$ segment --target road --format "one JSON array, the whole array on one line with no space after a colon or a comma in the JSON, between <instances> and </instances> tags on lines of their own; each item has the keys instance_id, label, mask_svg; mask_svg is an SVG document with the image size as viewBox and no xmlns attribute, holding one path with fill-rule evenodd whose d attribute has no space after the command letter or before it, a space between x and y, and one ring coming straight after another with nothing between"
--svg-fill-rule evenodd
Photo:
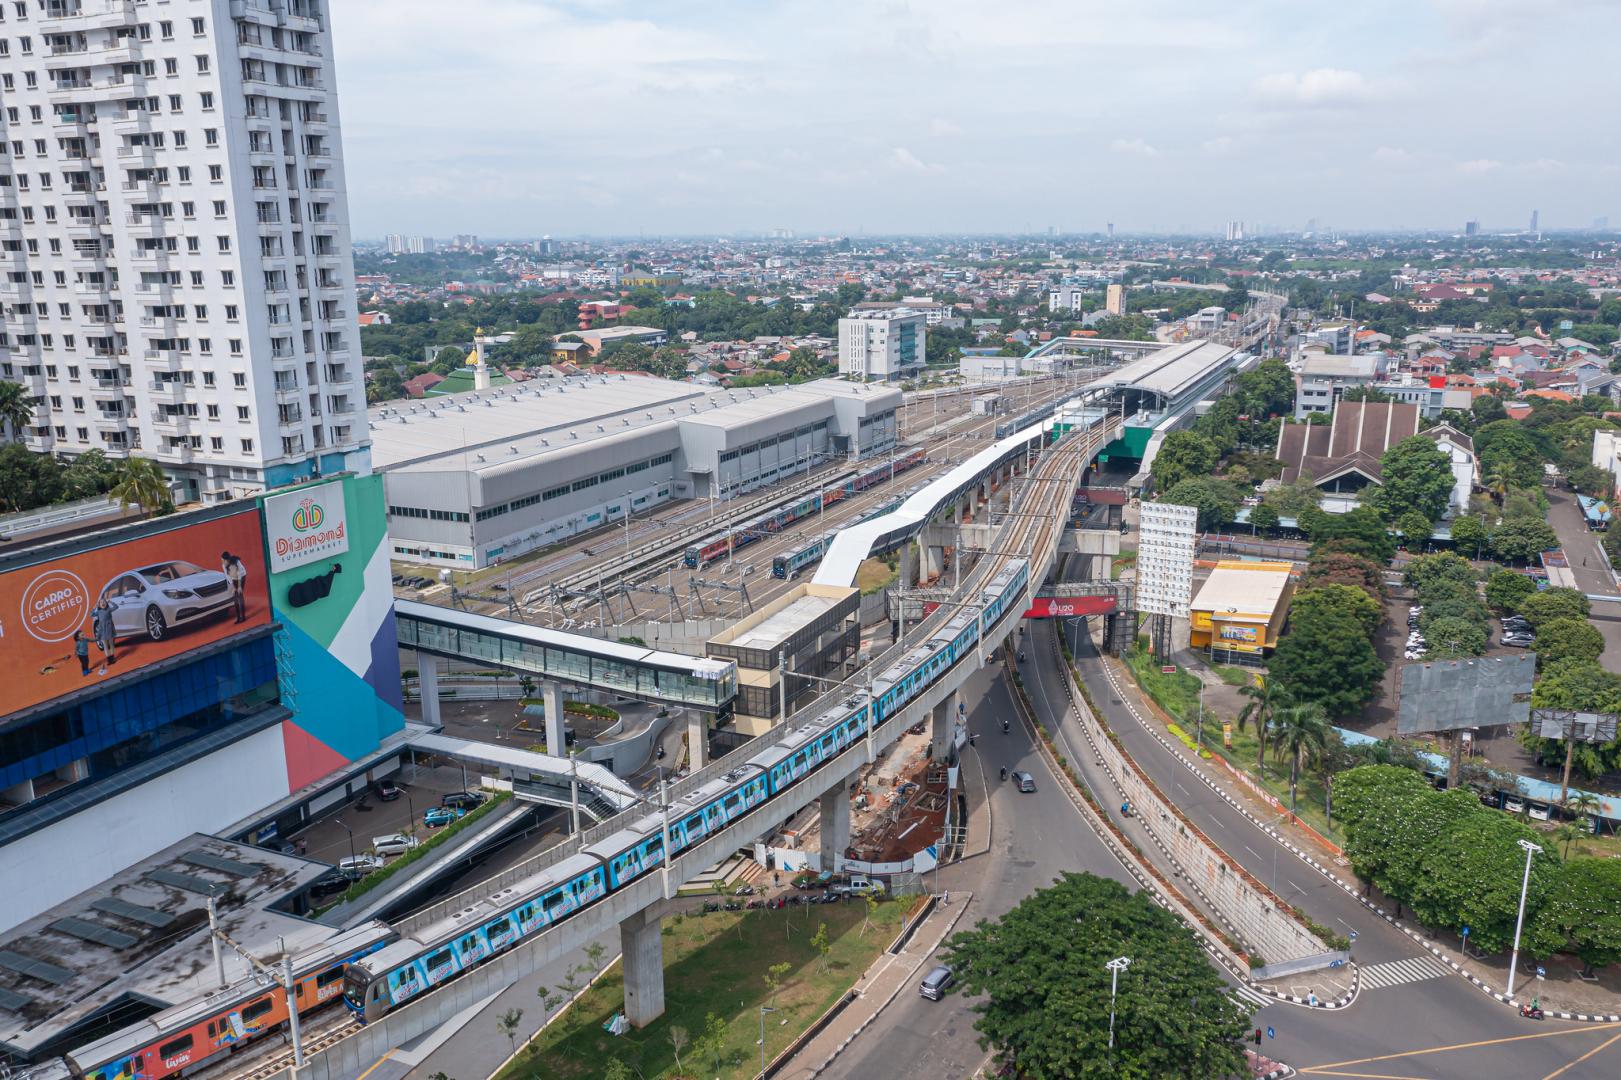
<instances>
[{"instance_id":1,"label":"road","mask_svg":"<svg viewBox=\"0 0 1621 1080\"><path fill-rule=\"evenodd\" d=\"M1008 687L997 666L988 666L965 686L962 698L969 706L970 731L979 735L977 746L964 752L964 769L984 768L990 791L989 803L994 829L990 852L941 870L940 888L949 891L973 890L974 896L958 929L968 929L976 919L995 919L1064 871L1087 871L1132 884L1121 866L1077 815L1076 809L1044 765L1026 729L1018 721ZM877 1020L841 1055L823 1076L856 1078L883 1077L964 1077L972 1075L986 1056L977 1045L969 1003L956 994L938 1003L904 990ZM999 768L1029 770L1037 779L1037 792L1020 795L1011 784L997 781ZM1002 717L1014 720L1009 734L1001 734Z\"/></svg>"},{"instance_id":2,"label":"road","mask_svg":"<svg viewBox=\"0 0 1621 1080\"><path fill-rule=\"evenodd\" d=\"M1600 548L1600 537L1586 527L1574 494L1561 488L1549 488L1545 490L1550 503L1549 523L1556 531L1578 589L1590 595L1621 596L1621 592L1609 571ZM1591 623L1604 635L1605 647L1600 662L1612 671L1621 667L1621 602L1594 602Z\"/></svg>"}]
</instances>

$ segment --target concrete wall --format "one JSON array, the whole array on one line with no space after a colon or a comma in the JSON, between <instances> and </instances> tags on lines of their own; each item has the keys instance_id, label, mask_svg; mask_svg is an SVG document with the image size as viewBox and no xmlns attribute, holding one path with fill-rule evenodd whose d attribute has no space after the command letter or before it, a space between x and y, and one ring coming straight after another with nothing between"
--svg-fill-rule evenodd
<instances>
[{"instance_id":1,"label":"concrete wall","mask_svg":"<svg viewBox=\"0 0 1621 1080\"><path fill-rule=\"evenodd\" d=\"M614 773L621 776L627 776L643 767L652 755L655 742L669 724L676 722L673 710L670 716L660 717L656 715L643 727L627 736L608 743L584 747L579 755L583 760L610 765Z\"/></svg>"},{"instance_id":2,"label":"concrete wall","mask_svg":"<svg viewBox=\"0 0 1621 1080\"><path fill-rule=\"evenodd\" d=\"M1168 853L1182 871L1184 881L1220 915L1244 946L1272 964L1322 955L1321 968L1335 957L1324 953L1324 943L1293 917L1286 904L1229 858L1173 806L1110 737L1074 686L1073 673L1065 666L1065 674L1071 685L1071 696L1091 746L1117 784L1120 796L1131 801L1136 819Z\"/></svg>"}]
</instances>

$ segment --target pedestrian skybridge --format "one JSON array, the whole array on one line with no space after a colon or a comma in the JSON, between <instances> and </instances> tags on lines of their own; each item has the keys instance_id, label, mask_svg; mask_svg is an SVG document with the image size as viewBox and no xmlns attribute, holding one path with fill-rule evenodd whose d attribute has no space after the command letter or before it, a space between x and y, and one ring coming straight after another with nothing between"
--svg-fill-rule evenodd
<instances>
[{"instance_id":1,"label":"pedestrian skybridge","mask_svg":"<svg viewBox=\"0 0 1621 1080\"><path fill-rule=\"evenodd\" d=\"M399 644L433 656L500 666L545 680L595 689L663 704L686 705L714 713L727 708L738 692L736 663L629 645L415 601L397 600L395 605Z\"/></svg>"}]
</instances>

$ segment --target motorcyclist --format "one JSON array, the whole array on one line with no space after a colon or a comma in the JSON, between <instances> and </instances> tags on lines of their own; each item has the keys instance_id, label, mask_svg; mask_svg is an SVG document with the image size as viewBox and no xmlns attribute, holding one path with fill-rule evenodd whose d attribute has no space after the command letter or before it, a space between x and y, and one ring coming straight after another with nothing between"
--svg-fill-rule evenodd
<instances>
[{"instance_id":1,"label":"motorcyclist","mask_svg":"<svg viewBox=\"0 0 1621 1080\"><path fill-rule=\"evenodd\" d=\"M1008 771L1007 766L1002 766L1000 769L1000 778L1003 782L1007 779Z\"/></svg>"},{"instance_id":2,"label":"motorcyclist","mask_svg":"<svg viewBox=\"0 0 1621 1080\"><path fill-rule=\"evenodd\" d=\"M1005 735L1010 731L1010 721L1004 718L1002 722L1002 729Z\"/></svg>"}]
</instances>

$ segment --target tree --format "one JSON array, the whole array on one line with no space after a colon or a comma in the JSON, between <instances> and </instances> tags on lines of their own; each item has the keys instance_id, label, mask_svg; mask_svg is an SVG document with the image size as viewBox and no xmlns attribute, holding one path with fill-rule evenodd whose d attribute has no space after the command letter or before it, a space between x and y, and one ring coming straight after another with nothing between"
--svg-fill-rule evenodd
<instances>
[{"instance_id":1,"label":"tree","mask_svg":"<svg viewBox=\"0 0 1621 1080\"><path fill-rule=\"evenodd\" d=\"M1413 882L1409 902L1416 916L1428 925L1456 928L1467 924L1471 929L1471 943L1490 953L1506 948L1512 941L1527 853L1516 842L1521 839L1535 842L1545 838L1509 815L1485 811L1468 791L1459 794L1474 803L1474 809L1423 845L1420 871ZM1554 885L1559 858L1548 850L1532 858L1526 908L1529 916L1539 911Z\"/></svg>"},{"instance_id":2,"label":"tree","mask_svg":"<svg viewBox=\"0 0 1621 1080\"><path fill-rule=\"evenodd\" d=\"M437 351L432 369L440 375L447 375L465 365L468 354L457 346L447 346Z\"/></svg>"},{"instance_id":3,"label":"tree","mask_svg":"<svg viewBox=\"0 0 1621 1080\"><path fill-rule=\"evenodd\" d=\"M782 979L791 968L791 964L786 961L770 966L761 977L768 991L770 1005L775 1008L775 997L781 985Z\"/></svg>"},{"instance_id":4,"label":"tree","mask_svg":"<svg viewBox=\"0 0 1621 1080\"><path fill-rule=\"evenodd\" d=\"M1250 524L1259 531L1270 531L1278 527L1280 523L1280 516L1276 508L1265 502L1251 507L1248 515Z\"/></svg>"},{"instance_id":5,"label":"tree","mask_svg":"<svg viewBox=\"0 0 1621 1080\"><path fill-rule=\"evenodd\" d=\"M382 367L368 374L366 391L368 403L376 403L400 399L406 395L403 378L391 367Z\"/></svg>"},{"instance_id":6,"label":"tree","mask_svg":"<svg viewBox=\"0 0 1621 1080\"><path fill-rule=\"evenodd\" d=\"M1302 758L1313 759L1326 745L1330 726L1321 704L1309 703L1280 710L1273 720L1272 733L1274 753L1280 757L1288 756L1291 761L1290 784L1290 814L1295 813L1298 782Z\"/></svg>"},{"instance_id":7,"label":"tree","mask_svg":"<svg viewBox=\"0 0 1621 1080\"><path fill-rule=\"evenodd\" d=\"M1395 552L1395 542L1389 533L1388 525L1377 511L1369 507L1361 506L1342 514L1333 514L1318 512L1304 516L1301 521L1316 551L1338 550L1367 556L1380 563L1387 563Z\"/></svg>"},{"instance_id":8,"label":"tree","mask_svg":"<svg viewBox=\"0 0 1621 1080\"><path fill-rule=\"evenodd\" d=\"M1494 610L1500 613L1515 611L1520 603L1537 592L1534 582L1526 575L1507 569L1496 569L1488 576L1485 587L1485 598L1488 605Z\"/></svg>"},{"instance_id":9,"label":"tree","mask_svg":"<svg viewBox=\"0 0 1621 1080\"><path fill-rule=\"evenodd\" d=\"M1609 499L1615 490L1616 482L1615 475L1602 468L1585 463L1566 470L1566 478L1571 487L1578 492L1593 498Z\"/></svg>"},{"instance_id":10,"label":"tree","mask_svg":"<svg viewBox=\"0 0 1621 1080\"><path fill-rule=\"evenodd\" d=\"M1525 596L1514 609L1529 622L1534 630L1540 630L1544 624L1557 619L1585 619L1590 615L1591 605L1585 594L1573 588L1553 587L1536 593L1533 585L1533 591Z\"/></svg>"},{"instance_id":11,"label":"tree","mask_svg":"<svg viewBox=\"0 0 1621 1080\"><path fill-rule=\"evenodd\" d=\"M1300 588L1304 590L1332 584L1349 585L1359 588L1381 606L1387 598L1383 566L1370 559L1342 552L1324 551L1309 556L1306 572L1300 580Z\"/></svg>"},{"instance_id":12,"label":"tree","mask_svg":"<svg viewBox=\"0 0 1621 1080\"><path fill-rule=\"evenodd\" d=\"M35 453L18 441L0 446L0 509L11 511L28 510L62 500L65 494L63 469L55 458L47 454Z\"/></svg>"},{"instance_id":13,"label":"tree","mask_svg":"<svg viewBox=\"0 0 1621 1080\"><path fill-rule=\"evenodd\" d=\"M687 1029L680 1025L673 1025L668 1029L666 1037L672 1048L674 1055L678 1074L684 1071L681 1062L681 1051L689 1046L690 1038Z\"/></svg>"},{"instance_id":14,"label":"tree","mask_svg":"<svg viewBox=\"0 0 1621 1080\"><path fill-rule=\"evenodd\" d=\"M1282 515L1299 519L1300 515L1309 510L1317 510L1320 506L1323 495L1310 476L1302 474L1293 482L1275 487L1263 497L1263 504L1272 506Z\"/></svg>"},{"instance_id":15,"label":"tree","mask_svg":"<svg viewBox=\"0 0 1621 1080\"><path fill-rule=\"evenodd\" d=\"M1545 662L1533 688L1531 707L1606 713L1621 712L1621 674L1606 670L1594 660L1563 659ZM1567 749L1571 750L1572 774L1584 778L1594 778L1621 766L1621 739L1599 744L1577 743L1572 747L1562 741L1543 739L1536 735L1534 727L1529 726L1517 736L1526 749L1546 761L1563 762Z\"/></svg>"},{"instance_id":16,"label":"tree","mask_svg":"<svg viewBox=\"0 0 1621 1080\"><path fill-rule=\"evenodd\" d=\"M960 975L956 990L980 998L972 1007L982 1046L993 1046L1025 1076L1078 1078L1237 1075L1246 1071L1242 1040L1249 1024L1250 1008L1235 1001L1191 932L1144 893L1131 894L1117 882L1088 874L1065 873L1050 887L1036 891L996 922L984 920L947 941L944 962ZM1133 961L1120 975L1115 1000L1114 1048L1109 1049L1106 1019L1111 1010L1111 974L1103 965L1122 954Z\"/></svg>"},{"instance_id":17,"label":"tree","mask_svg":"<svg viewBox=\"0 0 1621 1080\"><path fill-rule=\"evenodd\" d=\"M706 1014L704 1022L704 1033L699 1042L703 1055L713 1061L715 1069L719 1071L723 1066L727 1029L726 1020L711 1012Z\"/></svg>"},{"instance_id":18,"label":"tree","mask_svg":"<svg viewBox=\"0 0 1621 1080\"><path fill-rule=\"evenodd\" d=\"M1366 636L1370 638L1376 633L1383 618L1383 608L1364 591L1352 585L1330 584L1298 591L1291 607L1291 619L1311 618L1318 614L1338 612L1353 616L1362 627Z\"/></svg>"},{"instance_id":19,"label":"tree","mask_svg":"<svg viewBox=\"0 0 1621 1080\"><path fill-rule=\"evenodd\" d=\"M80 454L61 471L64 499L85 498L105 492L116 482L118 470L116 463L107 458L103 450L96 448Z\"/></svg>"},{"instance_id":20,"label":"tree","mask_svg":"<svg viewBox=\"0 0 1621 1080\"><path fill-rule=\"evenodd\" d=\"M1544 454L1517 421L1502 419L1483 424L1473 437L1476 454L1481 466L1482 475L1489 479L1495 474L1499 474L1514 487L1527 488L1535 487L1541 482Z\"/></svg>"},{"instance_id":21,"label":"tree","mask_svg":"<svg viewBox=\"0 0 1621 1080\"><path fill-rule=\"evenodd\" d=\"M1390 765L1363 765L1346 771L1337 778L1337 808L1340 819L1352 828L1376 815L1388 815L1387 805L1391 799L1415 798L1429 787L1422 775L1412 770Z\"/></svg>"},{"instance_id":22,"label":"tree","mask_svg":"<svg viewBox=\"0 0 1621 1080\"><path fill-rule=\"evenodd\" d=\"M158 464L149 458L130 456L120 464L117 481L110 491L124 509L137 504L149 514L160 516L172 513L174 508L168 481Z\"/></svg>"},{"instance_id":23,"label":"tree","mask_svg":"<svg viewBox=\"0 0 1621 1080\"><path fill-rule=\"evenodd\" d=\"M1457 617L1441 617L1426 622L1424 632L1429 651L1427 658L1433 660L1459 659L1482 655L1486 650L1487 634L1483 624Z\"/></svg>"},{"instance_id":24,"label":"tree","mask_svg":"<svg viewBox=\"0 0 1621 1080\"><path fill-rule=\"evenodd\" d=\"M1438 584L1444 582L1455 583L1462 586L1472 593L1480 575L1467 560L1451 552L1442 552L1413 558L1403 571L1403 584L1420 595L1434 590Z\"/></svg>"},{"instance_id":25,"label":"tree","mask_svg":"<svg viewBox=\"0 0 1621 1080\"><path fill-rule=\"evenodd\" d=\"M511 1052L516 1054L516 1039L519 1027L522 1021L523 1013L521 1009L514 1008L508 1010L497 1018L498 1029L508 1038Z\"/></svg>"},{"instance_id":26,"label":"tree","mask_svg":"<svg viewBox=\"0 0 1621 1080\"><path fill-rule=\"evenodd\" d=\"M1207 438L1190 431L1177 431L1168 435L1150 466L1157 490L1168 491L1185 479L1211 476L1220 456L1217 446Z\"/></svg>"},{"instance_id":27,"label":"tree","mask_svg":"<svg viewBox=\"0 0 1621 1080\"><path fill-rule=\"evenodd\" d=\"M1604 650L1604 640L1600 631L1585 620L1570 618L1548 620L1537 629L1536 638L1531 647L1537 654L1539 667L1556 661L1570 659L1596 661Z\"/></svg>"},{"instance_id":28,"label":"tree","mask_svg":"<svg viewBox=\"0 0 1621 1080\"><path fill-rule=\"evenodd\" d=\"M1438 521L1448 508L1454 485L1450 459L1434 440L1421 435L1415 435L1399 442L1387 450L1381 458L1381 483L1373 497L1375 507L1391 520L1400 520L1406 514L1416 512L1430 522Z\"/></svg>"},{"instance_id":29,"label":"tree","mask_svg":"<svg viewBox=\"0 0 1621 1080\"><path fill-rule=\"evenodd\" d=\"M621 1060L617 1058L609 1058L602 1074L603 1080L633 1080L635 1073Z\"/></svg>"},{"instance_id":30,"label":"tree","mask_svg":"<svg viewBox=\"0 0 1621 1080\"><path fill-rule=\"evenodd\" d=\"M1237 714L1235 720L1240 731L1245 730L1246 724L1253 719L1258 739L1257 764L1258 770L1264 769L1264 760L1268 731L1274 715L1283 706L1286 695L1277 680L1269 677L1262 679L1257 679L1239 689L1239 693L1248 700Z\"/></svg>"},{"instance_id":31,"label":"tree","mask_svg":"<svg viewBox=\"0 0 1621 1080\"><path fill-rule=\"evenodd\" d=\"M1385 668L1371 644L1363 624L1349 611L1331 608L1295 612L1272 658L1271 677L1282 681L1290 696L1299 703L1318 703L1331 718L1347 717L1373 699Z\"/></svg>"},{"instance_id":32,"label":"tree","mask_svg":"<svg viewBox=\"0 0 1621 1080\"><path fill-rule=\"evenodd\" d=\"M1196 507L1199 511L1197 526L1201 531L1208 531L1233 520L1243 498L1232 484L1212 477L1183 479L1162 495L1159 501L1171 504Z\"/></svg>"},{"instance_id":33,"label":"tree","mask_svg":"<svg viewBox=\"0 0 1621 1080\"><path fill-rule=\"evenodd\" d=\"M1491 541L1492 549L1501 559L1530 562L1542 552L1559 547L1558 535L1545 520L1534 518L1517 518L1503 521L1492 534Z\"/></svg>"},{"instance_id":34,"label":"tree","mask_svg":"<svg viewBox=\"0 0 1621 1080\"><path fill-rule=\"evenodd\" d=\"M811 944L818 954L818 970L825 970L827 959L831 951L831 946L826 922L821 922L811 940Z\"/></svg>"},{"instance_id":35,"label":"tree","mask_svg":"<svg viewBox=\"0 0 1621 1080\"><path fill-rule=\"evenodd\" d=\"M18 383L7 381L0 381L0 435L8 431L15 437L19 435L32 424L34 407L32 397L26 387Z\"/></svg>"},{"instance_id":36,"label":"tree","mask_svg":"<svg viewBox=\"0 0 1621 1080\"><path fill-rule=\"evenodd\" d=\"M1422 545L1430 538L1433 530L1432 521L1420 511L1409 510L1396 519L1396 526L1406 543L1410 548Z\"/></svg>"},{"instance_id":37,"label":"tree","mask_svg":"<svg viewBox=\"0 0 1621 1080\"><path fill-rule=\"evenodd\" d=\"M1583 857L1566 863L1560 868L1546 904L1539 913L1539 920L1551 924L1567 943L1566 947L1585 963L1585 974L1591 976L1594 968L1621 963L1621 911L1615 899L1621 896L1621 862L1614 859Z\"/></svg>"}]
</instances>

